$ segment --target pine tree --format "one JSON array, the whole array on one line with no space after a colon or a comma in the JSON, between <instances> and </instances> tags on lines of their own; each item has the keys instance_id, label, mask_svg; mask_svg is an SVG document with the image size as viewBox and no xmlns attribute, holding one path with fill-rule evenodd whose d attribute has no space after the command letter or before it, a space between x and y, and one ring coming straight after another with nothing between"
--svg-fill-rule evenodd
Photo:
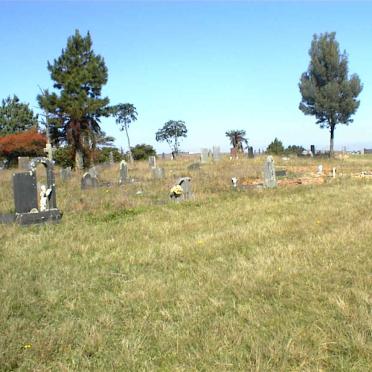
<instances>
[{"instance_id":1,"label":"pine tree","mask_svg":"<svg viewBox=\"0 0 372 372\"><path fill-rule=\"evenodd\" d=\"M32 128L38 128L38 116L30 109L28 104L22 103L16 95L12 97L8 96L7 98L2 100L2 103L0 107L0 136L18 133Z\"/></svg>"},{"instance_id":2,"label":"pine tree","mask_svg":"<svg viewBox=\"0 0 372 372\"><path fill-rule=\"evenodd\" d=\"M316 122L322 128L328 128L330 131L330 156L333 156L334 148L334 132L337 124L348 124L352 122L351 116L356 112L360 102L356 99L362 90L362 86L359 77L355 74L348 78L348 58L346 52L340 53L339 44L336 40L334 32L317 35L314 35L309 52L310 58L310 63L307 71L302 74L299 86L302 98L299 108L306 115L312 115L316 117Z\"/></svg>"},{"instance_id":3,"label":"pine tree","mask_svg":"<svg viewBox=\"0 0 372 372\"><path fill-rule=\"evenodd\" d=\"M106 97L101 98L101 87L107 83L108 73L104 60L100 55L96 55L92 49L92 41L89 32L83 38L77 29L74 35L68 38L66 47L58 58L54 60L52 64L48 62L48 69L54 82L54 87L58 91L51 93L47 90L43 94L38 96L39 106L46 111L48 123L54 136L59 136L70 144L73 149L77 168L81 166L83 154L89 140L95 133L100 134L100 117L109 115L108 105L110 100Z\"/></svg>"}]
</instances>

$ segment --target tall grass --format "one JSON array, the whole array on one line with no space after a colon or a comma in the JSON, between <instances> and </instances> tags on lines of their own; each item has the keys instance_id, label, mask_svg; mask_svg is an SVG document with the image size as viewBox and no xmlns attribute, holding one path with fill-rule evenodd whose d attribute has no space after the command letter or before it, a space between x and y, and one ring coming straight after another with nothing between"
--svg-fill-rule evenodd
<instances>
[{"instance_id":1,"label":"tall grass","mask_svg":"<svg viewBox=\"0 0 372 372\"><path fill-rule=\"evenodd\" d=\"M372 262L372 180L351 177L352 173L372 169L372 158L335 160L325 166L336 166L343 175L322 185L285 187L272 190L231 190L229 178L234 175L253 178L260 175L263 159L228 161L202 166L200 171L187 171L188 160L163 163L167 176L164 180L154 181L145 163L136 164L130 171L135 181L126 186L80 191L78 175L65 184L58 183L58 204L65 214L60 224L26 227L0 225L1 244L0 249L0 369L5 370L253 370L261 371L320 370L369 371L372 366L372 318L371 314ZM178 204L169 202L167 193L177 176L192 175L195 196L193 200ZM297 174L316 171L317 160L291 160L287 163L278 158L276 162ZM9 175L0 182L1 209L11 210L13 204L7 200L11 180ZM118 177L118 170L112 169L104 171L102 178L110 181Z\"/></svg>"}]
</instances>

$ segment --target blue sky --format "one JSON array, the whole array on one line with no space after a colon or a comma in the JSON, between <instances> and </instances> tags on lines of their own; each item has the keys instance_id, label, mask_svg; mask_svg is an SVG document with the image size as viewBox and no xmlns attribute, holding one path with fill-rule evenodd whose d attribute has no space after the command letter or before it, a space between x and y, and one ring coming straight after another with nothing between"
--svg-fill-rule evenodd
<instances>
[{"instance_id":1,"label":"blue sky","mask_svg":"<svg viewBox=\"0 0 372 372\"><path fill-rule=\"evenodd\" d=\"M36 2L0 1L0 69L1 73L0 98L15 94L34 108L39 87L51 89L52 85L46 63L58 57L68 38L78 28L82 33L91 32L95 52L103 56L109 70L109 80L102 93L110 98L111 103L130 102L136 106L139 114L138 119L130 128L131 143L151 143L159 152L168 151L167 145L156 143L154 134L168 119L184 120L189 131L188 136L182 143L182 150L199 151L201 147L220 145L222 150L228 150L229 144L224 132L230 129L245 129L251 145L255 148L265 148L277 136L285 145L298 144L308 148L313 143L320 149L327 149L329 141L328 131L317 126L313 117L305 116L298 108L300 97L298 86L300 76L307 68L309 61L308 50L314 33L335 31L342 50L346 50L349 56L349 71L359 75L364 86L360 96L361 105L350 126L338 126L335 135L336 150L346 145L349 149L372 146L372 2L304 1L248 1L234 2L190 1L142 2L108 1L42 1ZM102 121L103 130L116 138L116 145L126 148L125 138L112 118Z\"/></svg>"}]
</instances>

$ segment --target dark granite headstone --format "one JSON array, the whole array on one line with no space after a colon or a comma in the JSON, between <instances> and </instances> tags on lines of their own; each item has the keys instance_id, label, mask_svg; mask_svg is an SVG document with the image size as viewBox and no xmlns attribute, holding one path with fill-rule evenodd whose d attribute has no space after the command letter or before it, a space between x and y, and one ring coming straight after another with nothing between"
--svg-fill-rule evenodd
<instances>
[{"instance_id":1,"label":"dark granite headstone","mask_svg":"<svg viewBox=\"0 0 372 372\"><path fill-rule=\"evenodd\" d=\"M311 145L310 150L313 156L315 156L315 145Z\"/></svg>"},{"instance_id":2,"label":"dark granite headstone","mask_svg":"<svg viewBox=\"0 0 372 372\"><path fill-rule=\"evenodd\" d=\"M248 158L254 158L254 153L253 148L254 147L250 146L248 148Z\"/></svg>"},{"instance_id":3,"label":"dark granite headstone","mask_svg":"<svg viewBox=\"0 0 372 372\"><path fill-rule=\"evenodd\" d=\"M24 172L22 173L17 173L13 175L13 191L14 195L15 209L16 213L24 213L29 212L33 209L38 208L37 193L37 187L36 176L35 172Z\"/></svg>"}]
</instances>

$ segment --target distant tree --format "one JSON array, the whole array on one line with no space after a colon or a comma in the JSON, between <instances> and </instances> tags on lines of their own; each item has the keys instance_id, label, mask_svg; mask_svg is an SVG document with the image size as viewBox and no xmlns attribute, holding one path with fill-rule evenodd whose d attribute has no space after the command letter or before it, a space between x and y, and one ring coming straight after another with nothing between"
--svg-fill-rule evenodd
<instances>
[{"instance_id":1,"label":"distant tree","mask_svg":"<svg viewBox=\"0 0 372 372\"><path fill-rule=\"evenodd\" d=\"M133 156L131 150L130 141L128 132L129 124L137 120L137 113L136 109L133 104L126 103L124 104L119 104L112 107L112 113L116 119L116 123L120 125L120 130L125 131L127 139L128 145L128 150L130 162L133 163Z\"/></svg>"},{"instance_id":2,"label":"distant tree","mask_svg":"<svg viewBox=\"0 0 372 372\"><path fill-rule=\"evenodd\" d=\"M273 142L270 143L266 150L267 153L269 154L276 155L280 155L284 153L284 147L281 141L276 138L275 138Z\"/></svg>"},{"instance_id":3,"label":"distant tree","mask_svg":"<svg viewBox=\"0 0 372 372\"><path fill-rule=\"evenodd\" d=\"M345 51L341 54L339 48L339 43L336 41L334 32L317 35L314 35L309 52L310 58L310 63L307 71L302 74L299 85L302 98L299 108L306 115L312 115L316 117L316 122L322 128L327 127L330 131L330 156L333 156L334 148L334 132L337 124L348 124L352 122L351 116L356 112L360 102L356 99L362 90L362 86L359 77L355 74L348 78L348 58Z\"/></svg>"},{"instance_id":4,"label":"distant tree","mask_svg":"<svg viewBox=\"0 0 372 372\"><path fill-rule=\"evenodd\" d=\"M132 153L134 160L144 160L149 158L149 156L155 156L156 154L156 152L153 146L144 144L137 144L136 146L132 148Z\"/></svg>"},{"instance_id":5,"label":"distant tree","mask_svg":"<svg viewBox=\"0 0 372 372\"><path fill-rule=\"evenodd\" d=\"M108 104L110 99L101 97L102 86L107 83L108 73L104 60L100 55L96 55L92 49L92 41L89 31L84 38L77 29L74 35L68 38L66 49L63 49L61 55L52 64L48 62L48 69L58 93L51 93L47 90L38 96L39 105L47 114L51 133L55 136L59 136L70 144L73 150L76 166L80 166L85 151L84 147L89 141L90 132L100 134L100 117L110 115Z\"/></svg>"},{"instance_id":6,"label":"distant tree","mask_svg":"<svg viewBox=\"0 0 372 372\"><path fill-rule=\"evenodd\" d=\"M46 136L38 132L35 127L28 130L14 134L8 135L0 138L0 156L5 157L9 162L13 162L18 156L31 156L29 157L43 156L44 154L43 150L46 144Z\"/></svg>"},{"instance_id":7,"label":"distant tree","mask_svg":"<svg viewBox=\"0 0 372 372\"><path fill-rule=\"evenodd\" d=\"M244 136L246 136L246 131L244 130L230 130L225 133L225 135L229 138L230 142L234 149L238 151L244 152L244 144L247 148L248 144L248 139Z\"/></svg>"},{"instance_id":8,"label":"distant tree","mask_svg":"<svg viewBox=\"0 0 372 372\"><path fill-rule=\"evenodd\" d=\"M179 150L179 142L181 137L187 137L187 129L184 121L179 120L177 121L171 120L166 122L163 127L156 132L156 141L161 142L166 141L170 147L173 155L178 154Z\"/></svg>"},{"instance_id":9,"label":"distant tree","mask_svg":"<svg viewBox=\"0 0 372 372\"><path fill-rule=\"evenodd\" d=\"M32 109L30 109L28 104L21 103L19 99L15 94L13 97L8 96L7 98L2 100L2 103L0 109L0 136L17 133L33 128L38 128L38 115L35 115Z\"/></svg>"},{"instance_id":10,"label":"distant tree","mask_svg":"<svg viewBox=\"0 0 372 372\"><path fill-rule=\"evenodd\" d=\"M304 147L295 145L290 145L285 149L285 153L288 154L292 154L301 155L305 149Z\"/></svg>"}]
</instances>

